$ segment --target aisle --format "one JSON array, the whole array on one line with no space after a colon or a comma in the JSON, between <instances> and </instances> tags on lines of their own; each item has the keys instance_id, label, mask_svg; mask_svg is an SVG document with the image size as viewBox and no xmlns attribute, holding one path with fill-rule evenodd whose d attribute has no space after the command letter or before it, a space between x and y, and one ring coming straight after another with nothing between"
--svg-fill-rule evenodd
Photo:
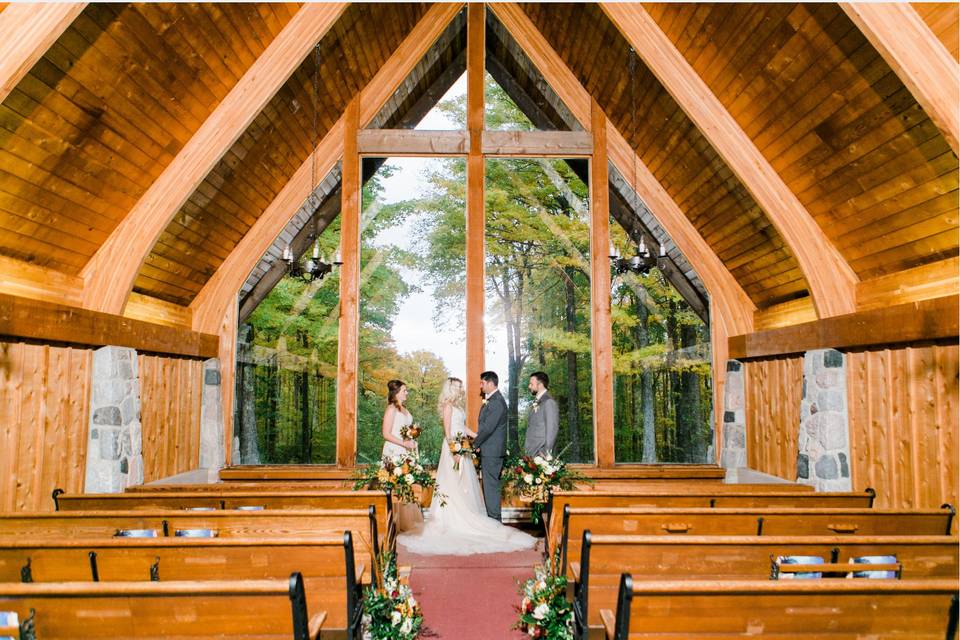
<instances>
[{"instance_id":1,"label":"aisle","mask_svg":"<svg viewBox=\"0 0 960 640\"><path fill-rule=\"evenodd\" d=\"M529 637L510 628L516 620L515 606L519 603L518 582L532 576L534 566L541 562L542 556L539 550L492 554L481 554L469 556L424 556L407 552L398 544L398 559L400 564L412 566L411 584L416 598L421 602L426 626L441 640L492 640Z\"/></svg>"}]
</instances>

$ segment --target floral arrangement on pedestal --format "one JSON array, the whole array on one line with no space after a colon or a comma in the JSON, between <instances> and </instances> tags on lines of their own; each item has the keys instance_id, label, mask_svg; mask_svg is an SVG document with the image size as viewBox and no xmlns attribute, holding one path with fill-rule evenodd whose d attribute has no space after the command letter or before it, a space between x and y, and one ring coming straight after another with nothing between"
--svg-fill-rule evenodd
<instances>
[{"instance_id":1,"label":"floral arrangement on pedestal","mask_svg":"<svg viewBox=\"0 0 960 640\"><path fill-rule=\"evenodd\" d=\"M523 583L518 591L522 597L521 603L517 609L519 618L514 628L526 633L533 638L542 638L548 640L574 640L574 613L572 605L566 598L567 584L566 577L555 573L553 569L556 563L548 560L544 564L536 567L534 576Z\"/></svg>"},{"instance_id":2,"label":"floral arrangement on pedestal","mask_svg":"<svg viewBox=\"0 0 960 640\"><path fill-rule=\"evenodd\" d=\"M525 502L531 502L531 519L534 524L539 524L545 507L553 490L572 490L577 482L590 482L589 478L568 468L565 462L558 457L549 454L542 456L519 456L508 459L505 463L501 478L503 495L508 498L516 497Z\"/></svg>"},{"instance_id":3,"label":"floral arrangement on pedestal","mask_svg":"<svg viewBox=\"0 0 960 640\"><path fill-rule=\"evenodd\" d=\"M418 484L422 489L433 488L437 482L425 468L419 453L414 451L409 451L395 456L385 456L379 463L359 467L353 476L354 484L354 490L369 488L379 488L385 491L391 491L394 497L405 503L416 503L417 499L413 487ZM442 498L442 494L436 494Z\"/></svg>"},{"instance_id":4,"label":"floral arrangement on pedestal","mask_svg":"<svg viewBox=\"0 0 960 640\"><path fill-rule=\"evenodd\" d=\"M401 583L399 579L395 554L385 551L377 561L379 575L374 584L366 589L362 603L361 630L363 640L413 640L419 636L423 626L423 617L421 607L414 597L409 585Z\"/></svg>"}]
</instances>

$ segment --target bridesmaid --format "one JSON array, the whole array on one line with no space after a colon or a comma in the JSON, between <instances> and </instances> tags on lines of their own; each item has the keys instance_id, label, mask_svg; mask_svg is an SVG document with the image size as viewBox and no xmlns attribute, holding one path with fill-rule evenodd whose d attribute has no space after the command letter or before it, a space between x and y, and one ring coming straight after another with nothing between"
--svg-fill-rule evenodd
<instances>
[{"instance_id":1,"label":"bridesmaid","mask_svg":"<svg viewBox=\"0 0 960 640\"><path fill-rule=\"evenodd\" d=\"M404 405L408 393L406 385L401 380L389 380L387 387L387 404L382 423L382 434L384 438L382 457L394 456L417 450L417 441L403 439L400 429L413 423L411 415ZM423 515L419 504L400 503L395 510L397 517L397 531L406 531L422 523Z\"/></svg>"}]
</instances>

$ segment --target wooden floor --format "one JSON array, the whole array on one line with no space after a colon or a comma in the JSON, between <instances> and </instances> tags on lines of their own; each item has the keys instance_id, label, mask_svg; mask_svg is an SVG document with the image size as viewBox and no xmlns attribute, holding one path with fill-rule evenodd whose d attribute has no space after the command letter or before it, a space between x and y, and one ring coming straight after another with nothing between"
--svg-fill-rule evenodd
<instances>
[{"instance_id":1,"label":"wooden floor","mask_svg":"<svg viewBox=\"0 0 960 640\"><path fill-rule=\"evenodd\" d=\"M540 550L465 556L422 556L405 551L402 545L398 545L398 564L412 566L411 583L415 596L422 605L425 626L441 640L467 640L514 639L529 638L526 634L510 630L517 618L515 608L519 603L518 584L531 576L533 567L543 561Z\"/></svg>"}]
</instances>

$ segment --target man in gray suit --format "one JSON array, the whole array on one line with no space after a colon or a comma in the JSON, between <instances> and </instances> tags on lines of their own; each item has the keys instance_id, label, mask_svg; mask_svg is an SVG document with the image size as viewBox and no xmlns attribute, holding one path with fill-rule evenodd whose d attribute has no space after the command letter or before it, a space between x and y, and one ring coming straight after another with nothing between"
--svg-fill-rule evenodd
<instances>
[{"instance_id":1,"label":"man in gray suit","mask_svg":"<svg viewBox=\"0 0 960 640\"><path fill-rule=\"evenodd\" d=\"M501 521L501 497L500 478L505 455L507 436L507 403L498 389L498 376L494 371L482 372L480 385L484 398L478 417L477 435L473 442L474 447L480 449L482 478L485 507L488 517Z\"/></svg>"},{"instance_id":2,"label":"man in gray suit","mask_svg":"<svg viewBox=\"0 0 960 640\"><path fill-rule=\"evenodd\" d=\"M525 440L525 453L530 456L543 455L553 452L559 428L559 407L557 401L548 393L549 378L545 372L537 371L530 376L528 388L535 400L529 414Z\"/></svg>"}]
</instances>

